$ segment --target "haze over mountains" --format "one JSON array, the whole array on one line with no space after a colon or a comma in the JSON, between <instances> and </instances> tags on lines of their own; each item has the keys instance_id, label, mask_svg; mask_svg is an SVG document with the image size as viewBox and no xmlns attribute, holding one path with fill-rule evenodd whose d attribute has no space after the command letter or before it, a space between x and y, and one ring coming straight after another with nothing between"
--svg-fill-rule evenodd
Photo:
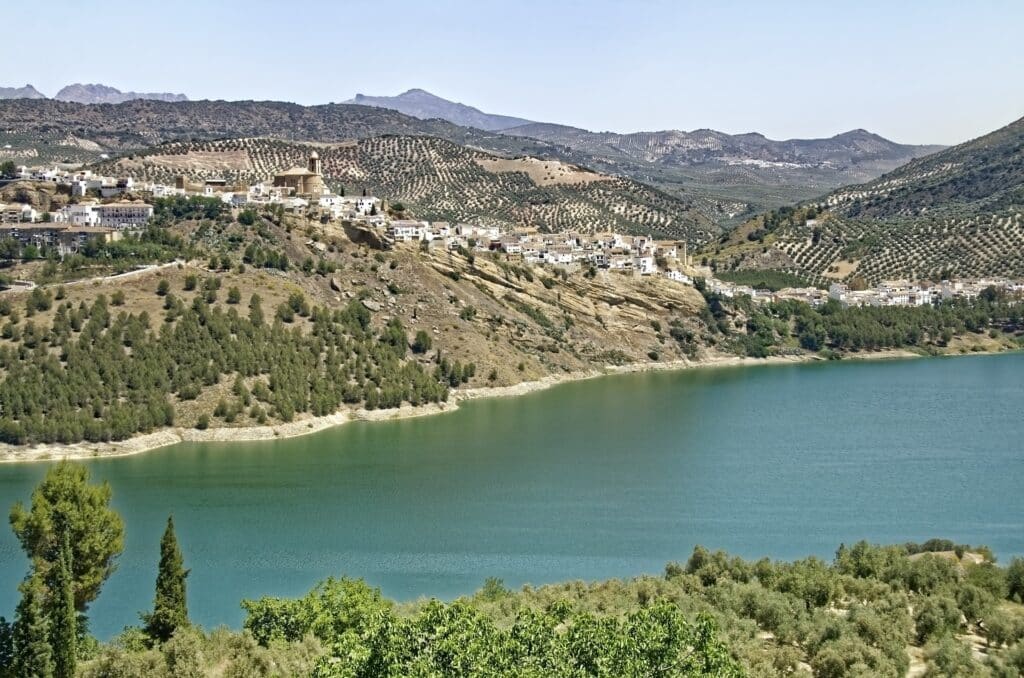
<instances>
[{"instance_id":1,"label":"haze over mountains","mask_svg":"<svg viewBox=\"0 0 1024 678\"><path fill-rule=\"evenodd\" d=\"M412 89L396 96L368 96L359 94L345 103L392 109L420 119L440 118L456 124L514 136L527 137L565 146L614 161L636 161L681 166L719 162L729 165L746 165L765 168L775 165L781 168L811 166L851 167L861 165L863 173L872 174L880 167L892 168L912 158L932 153L944 147L937 145L916 146L896 143L862 129L854 130L825 139L794 139L776 142L758 133L732 135L709 129L691 131L670 130L621 134L610 132L594 132L565 125L530 121L515 117L485 113L476 108L447 100L421 89Z\"/></svg>"},{"instance_id":2,"label":"haze over mountains","mask_svg":"<svg viewBox=\"0 0 1024 678\"><path fill-rule=\"evenodd\" d=\"M392 109L420 119L440 118L461 126L473 127L487 131L497 131L532 124L532 121L510 116L485 113L474 107L444 99L421 89L411 89L397 96L368 96L359 94L344 103Z\"/></svg>"},{"instance_id":3,"label":"haze over mountains","mask_svg":"<svg viewBox=\"0 0 1024 678\"><path fill-rule=\"evenodd\" d=\"M604 172L626 176L676 192L695 192L723 203L723 211L734 216L761 208L777 206L818 195L830 189L870 180L911 160L938 151L943 146L898 144L859 128L827 139L772 140L758 133L732 135L708 129L691 131L671 130L629 133L595 132L564 125L527 121L513 117L486 113L464 104L452 102L417 88L393 97L373 97L360 94L346 103L388 108L419 118L438 118L460 125L554 144L565 159L589 165Z\"/></svg>"},{"instance_id":4,"label":"haze over mountains","mask_svg":"<svg viewBox=\"0 0 1024 678\"><path fill-rule=\"evenodd\" d=\"M0 86L0 99L40 99L47 97L37 90L29 83L22 87L6 87Z\"/></svg>"},{"instance_id":5,"label":"haze over mountains","mask_svg":"<svg viewBox=\"0 0 1024 678\"><path fill-rule=\"evenodd\" d=\"M115 104L138 99L175 102L180 101L188 101L188 97L184 94L162 93L123 92L113 87L101 84L87 84L76 83L65 86L52 98L59 101L87 104ZM20 88L6 87L0 87L0 99L43 99L48 98L29 83Z\"/></svg>"}]
</instances>

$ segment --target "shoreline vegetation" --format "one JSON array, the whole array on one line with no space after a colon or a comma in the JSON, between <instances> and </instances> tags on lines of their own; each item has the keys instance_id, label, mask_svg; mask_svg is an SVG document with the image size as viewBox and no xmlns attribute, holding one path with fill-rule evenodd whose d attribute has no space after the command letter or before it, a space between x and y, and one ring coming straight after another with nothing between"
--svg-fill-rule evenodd
<instances>
[{"instance_id":1,"label":"shoreline vegetation","mask_svg":"<svg viewBox=\"0 0 1024 678\"><path fill-rule=\"evenodd\" d=\"M15 445L0 444L0 463L22 463L96 459L136 455L184 442L255 442L290 438L308 435L351 422L399 420L456 411L462 401L484 398L515 397L541 391L560 384L620 374L656 371L809 363L827 360L818 354L779 355L762 358L743 357L715 353L699 359L630 364L551 375L542 378L504 386L453 390L446 401L415 406L406 405L396 408L373 410L345 408L324 416L309 416L286 423L265 426L217 427L204 430L181 427L172 427L118 441L94 443ZM843 360L886 360L928 357L924 354L906 349L890 349L846 354ZM1010 351L986 351L967 354L972 355L1002 353Z\"/></svg>"}]
</instances>

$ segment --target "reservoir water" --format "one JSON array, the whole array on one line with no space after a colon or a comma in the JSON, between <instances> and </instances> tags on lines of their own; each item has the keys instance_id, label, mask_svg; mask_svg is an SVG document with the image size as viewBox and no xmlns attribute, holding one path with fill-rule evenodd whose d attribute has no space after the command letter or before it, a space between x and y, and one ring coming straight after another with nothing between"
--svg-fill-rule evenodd
<instances>
[{"instance_id":1,"label":"reservoir water","mask_svg":"<svg viewBox=\"0 0 1024 678\"><path fill-rule=\"evenodd\" d=\"M206 627L241 624L240 599L265 595L299 595L330 574L362 577L396 599L469 594L491 575L511 585L660 573L669 560L685 560L696 543L747 557L799 558L810 554L830 559L839 543L865 539L887 543L940 537L992 547L1001 561L1024 553L1024 354L885 362L848 362L631 374L571 383L525 397L471 401L452 414L393 422L352 424L301 438L260 443L182 444L137 456L88 462L95 479L109 480L126 525L126 550L90 613L94 633L106 639L151 607L159 541L167 515L173 513L186 561L191 616ZM0 614L11 618L27 563L7 526L0 530ZM43 464L0 466L0 498L4 511L18 498L26 502L47 467Z\"/></svg>"}]
</instances>

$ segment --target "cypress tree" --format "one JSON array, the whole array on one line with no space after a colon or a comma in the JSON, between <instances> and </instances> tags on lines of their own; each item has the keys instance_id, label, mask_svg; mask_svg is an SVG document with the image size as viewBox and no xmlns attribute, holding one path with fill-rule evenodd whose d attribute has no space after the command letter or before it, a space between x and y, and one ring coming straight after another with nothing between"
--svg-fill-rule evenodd
<instances>
[{"instance_id":1,"label":"cypress tree","mask_svg":"<svg viewBox=\"0 0 1024 678\"><path fill-rule=\"evenodd\" d=\"M65 530L61 548L55 582L55 588L51 593L52 610L50 616L52 625L51 630L54 655L54 675L58 678L73 678L75 673L77 648L76 643L77 635L72 572L72 556L69 535Z\"/></svg>"},{"instance_id":2,"label":"cypress tree","mask_svg":"<svg viewBox=\"0 0 1024 678\"><path fill-rule=\"evenodd\" d=\"M22 584L22 597L16 610L16 616L13 632L14 665L16 676L27 678L54 678L54 667L51 647L49 643L49 621L44 613L42 601L43 596L42 583L37 579L29 579Z\"/></svg>"},{"instance_id":3,"label":"cypress tree","mask_svg":"<svg viewBox=\"0 0 1024 678\"><path fill-rule=\"evenodd\" d=\"M178 545L174 529L173 518L169 516L164 534L161 540L161 553L157 578L153 613L143 616L145 623L145 631L153 641L164 642L170 639L176 629L188 625L185 580L189 572L184 568L182 555Z\"/></svg>"}]
</instances>

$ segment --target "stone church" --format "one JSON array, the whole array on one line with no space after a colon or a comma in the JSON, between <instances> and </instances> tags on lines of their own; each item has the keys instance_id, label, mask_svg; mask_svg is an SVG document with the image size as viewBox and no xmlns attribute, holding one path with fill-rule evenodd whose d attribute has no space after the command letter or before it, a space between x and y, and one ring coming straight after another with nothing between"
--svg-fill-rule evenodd
<instances>
[{"instance_id":1,"label":"stone church","mask_svg":"<svg viewBox=\"0 0 1024 678\"><path fill-rule=\"evenodd\" d=\"M294 195L307 196L314 198L319 198L327 191L323 179L321 161L317 152L313 151L309 156L307 168L295 167L275 175L273 182L274 187L285 187L293 189Z\"/></svg>"}]
</instances>

